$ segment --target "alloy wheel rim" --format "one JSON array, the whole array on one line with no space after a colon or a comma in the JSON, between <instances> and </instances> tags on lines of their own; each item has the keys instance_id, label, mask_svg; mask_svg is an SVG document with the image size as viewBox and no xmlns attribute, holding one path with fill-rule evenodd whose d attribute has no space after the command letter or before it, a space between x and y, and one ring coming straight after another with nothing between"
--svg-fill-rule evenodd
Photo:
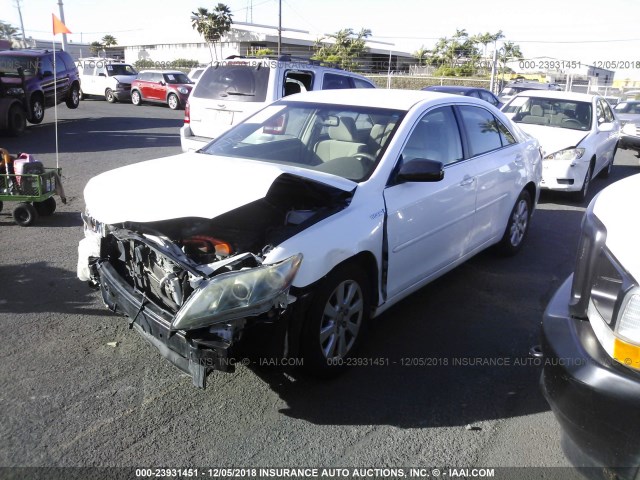
<instances>
[{"instance_id":1,"label":"alloy wheel rim","mask_svg":"<svg viewBox=\"0 0 640 480\"><path fill-rule=\"evenodd\" d=\"M344 358L353 347L357 339L362 322L364 310L363 294L359 284L352 280L345 280L338 285L329 298L325 306L322 316L319 339L324 358Z\"/></svg>"},{"instance_id":2,"label":"alloy wheel rim","mask_svg":"<svg viewBox=\"0 0 640 480\"><path fill-rule=\"evenodd\" d=\"M518 246L522 241L526 232L528 221L528 205L526 200L520 200L513 214L510 232L510 240L513 247Z\"/></svg>"}]
</instances>

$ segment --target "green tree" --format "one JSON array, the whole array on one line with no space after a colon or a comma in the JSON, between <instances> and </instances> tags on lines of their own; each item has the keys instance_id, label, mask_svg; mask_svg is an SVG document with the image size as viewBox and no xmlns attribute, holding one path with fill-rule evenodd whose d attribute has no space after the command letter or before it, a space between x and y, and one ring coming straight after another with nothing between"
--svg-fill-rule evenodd
<instances>
[{"instance_id":1,"label":"green tree","mask_svg":"<svg viewBox=\"0 0 640 480\"><path fill-rule=\"evenodd\" d=\"M18 30L10 24L4 21L0 21L0 39L13 40L19 40Z\"/></svg>"},{"instance_id":2,"label":"green tree","mask_svg":"<svg viewBox=\"0 0 640 480\"><path fill-rule=\"evenodd\" d=\"M367 29L361 29L357 34L351 28L347 28L328 36L332 41L327 42L325 38L317 39L314 46L315 52L312 58L326 64L336 64L346 70L353 70L358 67L357 59L362 57L367 50L366 43L366 39L371 36L371 30Z\"/></svg>"},{"instance_id":3,"label":"green tree","mask_svg":"<svg viewBox=\"0 0 640 480\"><path fill-rule=\"evenodd\" d=\"M423 62L425 62L430 53L430 51L426 49L425 48L423 44L418 50L413 53L413 55L418 61L418 66L423 66Z\"/></svg>"},{"instance_id":4,"label":"green tree","mask_svg":"<svg viewBox=\"0 0 640 480\"><path fill-rule=\"evenodd\" d=\"M90 48L91 53L95 55L98 55L99 53L103 48L104 47L103 44L97 41L95 41L91 43L89 48Z\"/></svg>"},{"instance_id":5,"label":"green tree","mask_svg":"<svg viewBox=\"0 0 640 480\"><path fill-rule=\"evenodd\" d=\"M501 66L500 71L504 74L507 69L506 65L509 61L523 59L524 57L518 45L510 41L505 43L499 51L499 62Z\"/></svg>"},{"instance_id":6,"label":"green tree","mask_svg":"<svg viewBox=\"0 0 640 480\"><path fill-rule=\"evenodd\" d=\"M207 8L199 7L196 12L192 12L192 27L202 36L209 47L212 63L213 61L213 52L218 59L217 51L215 51L215 44L220 42L222 37L231 30L232 20L232 14L229 8L222 3L218 3L211 13Z\"/></svg>"},{"instance_id":7,"label":"green tree","mask_svg":"<svg viewBox=\"0 0 640 480\"><path fill-rule=\"evenodd\" d=\"M106 35L101 39L102 44L106 47L117 45L117 41L115 37L111 35Z\"/></svg>"}]
</instances>

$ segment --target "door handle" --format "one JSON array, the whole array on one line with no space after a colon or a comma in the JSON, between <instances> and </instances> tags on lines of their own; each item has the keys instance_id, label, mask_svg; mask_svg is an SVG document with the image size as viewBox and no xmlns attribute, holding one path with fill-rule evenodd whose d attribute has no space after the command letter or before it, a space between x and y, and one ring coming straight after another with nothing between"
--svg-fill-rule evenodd
<instances>
[{"instance_id":1,"label":"door handle","mask_svg":"<svg viewBox=\"0 0 640 480\"><path fill-rule=\"evenodd\" d=\"M466 176L460 183L460 186L467 186L472 184L476 180L475 177L470 177Z\"/></svg>"}]
</instances>

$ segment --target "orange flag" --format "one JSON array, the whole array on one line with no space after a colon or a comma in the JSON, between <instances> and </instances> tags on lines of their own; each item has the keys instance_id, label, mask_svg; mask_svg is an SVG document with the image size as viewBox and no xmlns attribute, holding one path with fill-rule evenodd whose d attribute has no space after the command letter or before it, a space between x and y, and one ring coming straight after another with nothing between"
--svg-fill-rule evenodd
<instances>
[{"instance_id":1,"label":"orange flag","mask_svg":"<svg viewBox=\"0 0 640 480\"><path fill-rule=\"evenodd\" d=\"M53 34L55 35L59 33L72 33L61 20L56 17L55 14L52 14L53 26Z\"/></svg>"}]
</instances>

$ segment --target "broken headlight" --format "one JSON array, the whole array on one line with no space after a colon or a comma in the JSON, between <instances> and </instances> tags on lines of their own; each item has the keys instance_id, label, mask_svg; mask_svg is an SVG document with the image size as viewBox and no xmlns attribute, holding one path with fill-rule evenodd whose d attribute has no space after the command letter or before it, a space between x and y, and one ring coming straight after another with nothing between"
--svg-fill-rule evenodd
<instances>
[{"instance_id":1,"label":"broken headlight","mask_svg":"<svg viewBox=\"0 0 640 480\"><path fill-rule=\"evenodd\" d=\"M302 261L302 255L298 254L278 263L221 274L202 282L176 315L171 327L174 330L182 329L186 330L208 326L220 322L242 317L261 314L268 311L275 306L285 302L287 293Z\"/></svg>"}]
</instances>

